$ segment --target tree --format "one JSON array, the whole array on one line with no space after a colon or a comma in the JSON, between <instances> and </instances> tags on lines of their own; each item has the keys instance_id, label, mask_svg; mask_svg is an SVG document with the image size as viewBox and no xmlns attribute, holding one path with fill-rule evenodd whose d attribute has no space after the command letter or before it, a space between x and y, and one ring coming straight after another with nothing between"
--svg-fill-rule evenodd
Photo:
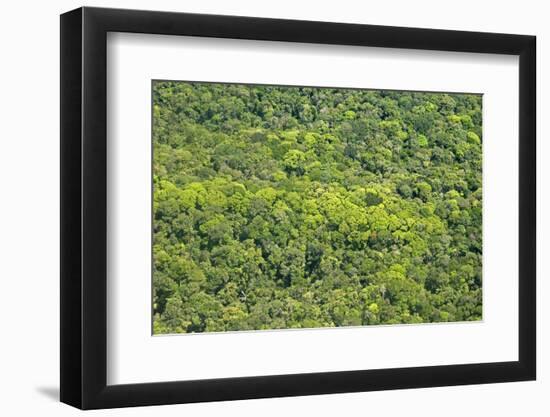
<instances>
[{"instance_id":1,"label":"tree","mask_svg":"<svg viewBox=\"0 0 550 417\"><path fill-rule=\"evenodd\" d=\"M482 317L482 101L480 95L323 88L310 88L159 81L153 82L153 333L177 333L478 320Z\"/></svg>"},{"instance_id":2,"label":"tree","mask_svg":"<svg viewBox=\"0 0 550 417\"><path fill-rule=\"evenodd\" d=\"M283 159L283 165L286 170L290 173L294 173L297 175L302 175L305 171L304 163L306 159L305 153L297 149L293 149L288 151L285 155Z\"/></svg>"}]
</instances>

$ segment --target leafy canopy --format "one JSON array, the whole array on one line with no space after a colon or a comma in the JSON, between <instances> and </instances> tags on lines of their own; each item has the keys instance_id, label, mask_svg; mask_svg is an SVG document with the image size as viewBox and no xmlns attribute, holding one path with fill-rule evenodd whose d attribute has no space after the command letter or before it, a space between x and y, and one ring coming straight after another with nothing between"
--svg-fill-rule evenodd
<instances>
[{"instance_id":1,"label":"leafy canopy","mask_svg":"<svg viewBox=\"0 0 550 417\"><path fill-rule=\"evenodd\" d=\"M154 199L153 293L154 333L170 333L479 320L482 312L481 262L482 258L481 95L210 84L181 82L154 82L153 89Z\"/></svg>"}]
</instances>

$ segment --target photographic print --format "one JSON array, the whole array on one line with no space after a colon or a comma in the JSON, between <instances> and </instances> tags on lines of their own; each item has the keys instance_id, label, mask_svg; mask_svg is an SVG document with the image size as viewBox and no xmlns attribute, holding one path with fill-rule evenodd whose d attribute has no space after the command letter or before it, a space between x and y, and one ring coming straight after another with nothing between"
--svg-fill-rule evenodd
<instances>
[{"instance_id":1,"label":"photographic print","mask_svg":"<svg viewBox=\"0 0 550 417\"><path fill-rule=\"evenodd\" d=\"M80 409L97 409L527 381L536 380L536 160L536 37L518 34L356 24L237 16L81 7L60 15L60 401Z\"/></svg>"},{"instance_id":2,"label":"photographic print","mask_svg":"<svg viewBox=\"0 0 550 417\"><path fill-rule=\"evenodd\" d=\"M169 334L473 321L482 320L482 98L481 94L215 83L153 80L152 85L153 193L152 227L153 231L153 335Z\"/></svg>"}]
</instances>

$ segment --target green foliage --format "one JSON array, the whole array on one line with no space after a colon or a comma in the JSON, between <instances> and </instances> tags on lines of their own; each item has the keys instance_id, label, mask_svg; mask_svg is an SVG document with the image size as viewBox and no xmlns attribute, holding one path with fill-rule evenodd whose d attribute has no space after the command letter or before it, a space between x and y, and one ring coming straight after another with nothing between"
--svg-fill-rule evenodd
<instances>
[{"instance_id":1,"label":"green foliage","mask_svg":"<svg viewBox=\"0 0 550 417\"><path fill-rule=\"evenodd\" d=\"M154 202L153 289L154 333L175 333L477 320L481 319L482 160L481 99L480 95L209 84L180 82L155 82L153 88Z\"/></svg>"}]
</instances>

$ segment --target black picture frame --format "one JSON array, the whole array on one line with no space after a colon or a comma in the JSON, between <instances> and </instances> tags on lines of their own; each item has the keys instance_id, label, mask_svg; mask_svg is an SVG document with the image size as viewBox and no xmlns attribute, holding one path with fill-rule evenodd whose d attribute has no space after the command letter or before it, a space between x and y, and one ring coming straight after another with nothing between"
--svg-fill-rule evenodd
<instances>
[{"instance_id":1,"label":"black picture frame","mask_svg":"<svg viewBox=\"0 0 550 417\"><path fill-rule=\"evenodd\" d=\"M532 380L536 378L536 118L536 38L531 36L288 20L83 7L61 15L61 310L61 401L82 409L89 409L275 397ZM107 386L107 180L106 41L108 32L122 32L278 41L515 55L519 58L519 361L505 362L264 376Z\"/></svg>"}]
</instances>

